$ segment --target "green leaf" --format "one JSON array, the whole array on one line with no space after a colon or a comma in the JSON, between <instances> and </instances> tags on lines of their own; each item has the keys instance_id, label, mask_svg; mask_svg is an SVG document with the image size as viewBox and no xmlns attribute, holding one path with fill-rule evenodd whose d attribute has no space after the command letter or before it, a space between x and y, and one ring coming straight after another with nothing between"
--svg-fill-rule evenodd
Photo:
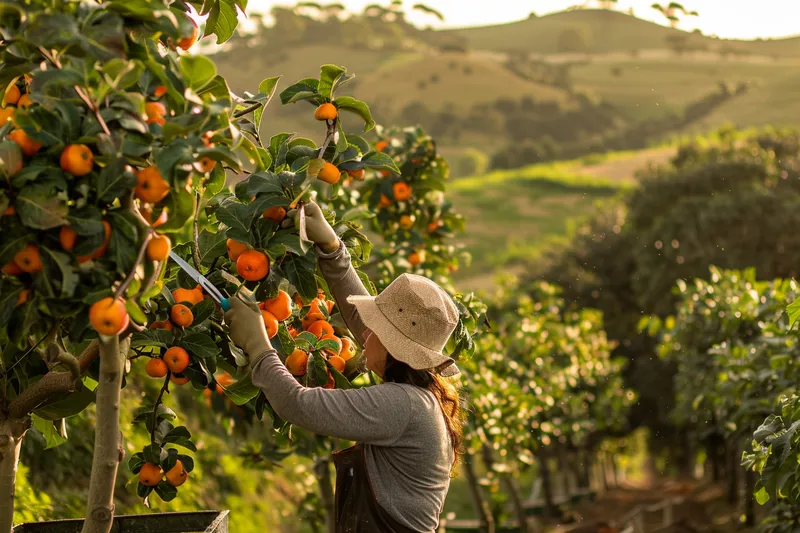
<instances>
[{"instance_id":1,"label":"green leaf","mask_svg":"<svg viewBox=\"0 0 800 533\"><path fill-rule=\"evenodd\" d=\"M20 285L12 289L4 287L0 285L0 305L0 327L6 326L15 310L17 300L22 288Z\"/></svg>"},{"instance_id":2,"label":"green leaf","mask_svg":"<svg viewBox=\"0 0 800 533\"><path fill-rule=\"evenodd\" d=\"M306 343L307 345L306 351L310 351L316 348L318 342L318 338L312 333L305 331L298 334L294 339L295 344L300 343Z\"/></svg>"},{"instance_id":3,"label":"green leaf","mask_svg":"<svg viewBox=\"0 0 800 533\"><path fill-rule=\"evenodd\" d=\"M79 390L58 397L52 400L33 411L34 414L46 420L57 420L63 418L68 418L79 414L95 400L95 393L82 385Z\"/></svg>"},{"instance_id":4,"label":"green leaf","mask_svg":"<svg viewBox=\"0 0 800 533\"><path fill-rule=\"evenodd\" d=\"M220 349L208 335L203 333L193 333L186 334L180 341L179 345L186 349L192 356L202 359L207 359L212 358L220 353Z\"/></svg>"},{"instance_id":5,"label":"green leaf","mask_svg":"<svg viewBox=\"0 0 800 533\"><path fill-rule=\"evenodd\" d=\"M137 423L143 421L148 421L148 425L152 423L153 406L146 406L136 410L137 411L132 423ZM156 411L156 416L157 420L174 420L178 417L173 410L162 403L160 403Z\"/></svg>"},{"instance_id":6,"label":"green leaf","mask_svg":"<svg viewBox=\"0 0 800 533\"><path fill-rule=\"evenodd\" d=\"M335 388L340 389L347 390L355 388L346 377L336 369L328 362L328 369L331 373L334 379L335 384Z\"/></svg>"},{"instance_id":7,"label":"green leaf","mask_svg":"<svg viewBox=\"0 0 800 533\"><path fill-rule=\"evenodd\" d=\"M15 255L25 247L33 237L29 234L25 233L20 235L3 235L3 239L0 239L0 264L5 265L12 261Z\"/></svg>"},{"instance_id":8,"label":"green leaf","mask_svg":"<svg viewBox=\"0 0 800 533\"><path fill-rule=\"evenodd\" d=\"M191 440L191 435L187 428L183 426L173 428L164 438L163 441L164 444L170 443L178 445L196 452L196 446Z\"/></svg>"},{"instance_id":9,"label":"green leaf","mask_svg":"<svg viewBox=\"0 0 800 533\"><path fill-rule=\"evenodd\" d=\"M203 301L193 306L192 311L194 320L193 321L192 326L200 325L214 314L216 303L210 299L204 299Z\"/></svg>"},{"instance_id":10,"label":"green leaf","mask_svg":"<svg viewBox=\"0 0 800 533\"><path fill-rule=\"evenodd\" d=\"M125 306L128 313L133 321L138 324L142 325L147 323L147 317L136 302L131 299L125 300Z\"/></svg>"},{"instance_id":11,"label":"green leaf","mask_svg":"<svg viewBox=\"0 0 800 533\"><path fill-rule=\"evenodd\" d=\"M58 252L46 247L44 251L48 253L58 267L61 273L61 296L65 298L72 297L79 283L79 277L73 264L70 257L66 254Z\"/></svg>"},{"instance_id":12,"label":"green leaf","mask_svg":"<svg viewBox=\"0 0 800 533\"><path fill-rule=\"evenodd\" d=\"M339 79L346 73L346 69L332 64L326 64L321 67L319 82L317 91L325 100L331 100L333 88Z\"/></svg>"},{"instance_id":13,"label":"green leaf","mask_svg":"<svg viewBox=\"0 0 800 533\"><path fill-rule=\"evenodd\" d=\"M284 89L279 95L282 103L284 105L302 100L312 100L319 97L317 90L319 83L318 79L310 78L306 78Z\"/></svg>"},{"instance_id":14,"label":"green leaf","mask_svg":"<svg viewBox=\"0 0 800 533\"><path fill-rule=\"evenodd\" d=\"M789 316L790 327L791 329L800 317L800 297L788 305L786 310Z\"/></svg>"},{"instance_id":15,"label":"green leaf","mask_svg":"<svg viewBox=\"0 0 800 533\"><path fill-rule=\"evenodd\" d=\"M247 197L251 198L260 194L285 195L279 178L276 174L270 172L263 172L250 175L246 181Z\"/></svg>"},{"instance_id":16,"label":"green leaf","mask_svg":"<svg viewBox=\"0 0 800 533\"><path fill-rule=\"evenodd\" d=\"M226 242L227 238L224 232L213 233L207 229L203 229L199 235L198 242L200 261L202 266L210 266L216 258L226 254Z\"/></svg>"},{"instance_id":17,"label":"green leaf","mask_svg":"<svg viewBox=\"0 0 800 533\"><path fill-rule=\"evenodd\" d=\"M754 493L755 498L759 505L763 505L769 501L770 497L765 487L762 486L758 491Z\"/></svg>"},{"instance_id":18,"label":"green leaf","mask_svg":"<svg viewBox=\"0 0 800 533\"><path fill-rule=\"evenodd\" d=\"M262 80L258 87L259 92L265 94L266 98L262 106L254 112L254 119L256 131L260 131L261 125L261 120L263 115L264 109L272 98L274 94L281 76L275 76L277 77L272 77Z\"/></svg>"},{"instance_id":19,"label":"green leaf","mask_svg":"<svg viewBox=\"0 0 800 533\"><path fill-rule=\"evenodd\" d=\"M24 225L31 228L46 230L58 227L67 224L68 207L66 201L44 188L32 186L22 189L16 199L17 212Z\"/></svg>"},{"instance_id":20,"label":"green leaf","mask_svg":"<svg viewBox=\"0 0 800 533\"><path fill-rule=\"evenodd\" d=\"M231 399L235 404L240 406L246 404L258 395L259 389L251 382L251 375L249 372L246 376L229 386L223 388L227 397Z\"/></svg>"},{"instance_id":21,"label":"green leaf","mask_svg":"<svg viewBox=\"0 0 800 533\"><path fill-rule=\"evenodd\" d=\"M325 359L320 355L313 353L309 355L307 373L310 384L314 384L318 386L324 385L327 381L327 367Z\"/></svg>"},{"instance_id":22,"label":"green leaf","mask_svg":"<svg viewBox=\"0 0 800 533\"><path fill-rule=\"evenodd\" d=\"M354 98L348 96L344 96L333 99L333 104L340 110L344 110L352 112L360 116L365 121L364 132L369 131L375 127L375 123L372 117L371 113L367 104Z\"/></svg>"},{"instance_id":23,"label":"green leaf","mask_svg":"<svg viewBox=\"0 0 800 533\"><path fill-rule=\"evenodd\" d=\"M169 348L174 344L175 336L173 332L161 329L149 329L142 331L133 333L131 337L131 348L146 347L154 347Z\"/></svg>"},{"instance_id":24,"label":"green leaf","mask_svg":"<svg viewBox=\"0 0 800 533\"><path fill-rule=\"evenodd\" d=\"M128 466L133 474L138 474L142 467L146 462L141 452L132 455L128 462Z\"/></svg>"},{"instance_id":25,"label":"green leaf","mask_svg":"<svg viewBox=\"0 0 800 533\"><path fill-rule=\"evenodd\" d=\"M145 461L156 465L160 465L161 461L162 449L160 445L155 443L152 443L144 448L142 453Z\"/></svg>"},{"instance_id":26,"label":"green leaf","mask_svg":"<svg viewBox=\"0 0 800 533\"><path fill-rule=\"evenodd\" d=\"M326 163L325 159L315 158L310 161L306 173L309 178L316 178L321 170L325 167Z\"/></svg>"},{"instance_id":27,"label":"green leaf","mask_svg":"<svg viewBox=\"0 0 800 533\"><path fill-rule=\"evenodd\" d=\"M211 9L206 24L206 26L203 37L213 34L217 34L217 44L221 44L227 41L234 35L238 22L236 7L234 0L216 0Z\"/></svg>"},{"instance_id":28,"label":"green leaf","mask_svg":"<svg viewBox=\"0 0 800 533\"><path fill-rule=\"evenodd\" d=\"M31 417L35 428L41 433L45 440L46 445L45 450L56 447L68 440L61 436L54 426L53 421L44 419L34 414Z\"/></svg>"},{"instance_id":29,"label":"green leaf","mask_svg":"<svg viewBox=\"0 0 800 533\"><path fill-rule=\"evenodd\" d=\"M381 152L372 151L364 155L361 160L364 167L376 169L387 170L399 175L401 172L390 155Z\"/></svg>"},{"instance_id":30,"label":"green leaf","mask_svg":"<svg viewBox=\"0 0 800 533\"><path fill-rule=\"evenodd\" d=\"M295 347L296 346L294 340L288 330L288 328L284 322L280 322L278 332L278 340L282 349L283 354L286 355L291 354Z\"/></svg>"},{"instance_id":31,"label":"green leaf","mask_svg":"<svg viewBox=\"0 0 800 533\"><path fill-rule=\"evenodd\" d=\"M328 350L338 355L339 349L339 344L335 340L331 339L322 339L316 344L315 350L319 351L323 351Z\"/></svg>"},{"instance_id":32,"label":"green leaf","mask_svg":"<svg viewBox=\"0 0 800 533\"><path fill-rule=\"evenodd\" d=\"M317 285L314 273L316 269L316 264L315 260L307 255L303 256L291 254L285 257L281 266L289 281L298 291L304 300L311 300L317 296Z\"/></svg>"},{"instance_id":33,"label":"green leaf","mask_svg":"<svg viewBox=\"0 0 800 533\"><path fill-rule=\"evenodd\" d=\"M218 220L236 232L237 238L243 234L249 236L254 219L254 212L250 205L243 204L236 202L229 202L220 207L216 214ZM241 241L251 244L251 238L249 237L247 241Z\"/></svg>"},{"instance_id":34,"label":"green leaf","mask_svg":"<svg viewBox=\"0 0 800 533\"><path fill-rule=\"evenodd\" d=\"M178 493L178 489L170 484L165 480L161 480L159 484L155 486L154 490L156 493L163 501L168 502L173 500L177 497ZM225 0L217 0L220 2L227 1Z\"/></svg>"},{"instance_id":35,"label":"green leaf","mask_svg":"<svg viewBox=\"0 0 800 533\"><path fill-rule=\"evenodd\" d=\"M145 69L144 65L140 61L132 60L127 61L120 58L114 58L103 65L102 71L107 76L107 80L113 89L123 90L127 89L138 82Z\"/></svg>"}]
</instances>

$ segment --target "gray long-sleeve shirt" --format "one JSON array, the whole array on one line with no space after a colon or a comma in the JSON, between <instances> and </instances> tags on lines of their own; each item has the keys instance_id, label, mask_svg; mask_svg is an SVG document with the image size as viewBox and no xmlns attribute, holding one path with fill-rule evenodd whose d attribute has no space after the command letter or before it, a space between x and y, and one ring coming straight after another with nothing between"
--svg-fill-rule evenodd
<instances>
[{"instance_id":1,"label":"gray long-sleeve shirt","mask_svg":"<svg viewBox=\"0 0 800 533\"><path fill-rule=\"evenodd\" d=\"M262 390L278 415L293 424L318 434L365 443L366 467L377 501L392 517L413 530L428 533L437 529L449 485L453 454L443 415L437 401L431 392L413 385L389 383L353 390L306 388L299 384L280 361L274 349L252 358L252 382ZM354 307L346 301L347 296L369 294L351 265L349 253L341 242L339 249L328 255L316 248L321 270L348 327L359 345L365 328Z\"/></svg>"}]
</instances>

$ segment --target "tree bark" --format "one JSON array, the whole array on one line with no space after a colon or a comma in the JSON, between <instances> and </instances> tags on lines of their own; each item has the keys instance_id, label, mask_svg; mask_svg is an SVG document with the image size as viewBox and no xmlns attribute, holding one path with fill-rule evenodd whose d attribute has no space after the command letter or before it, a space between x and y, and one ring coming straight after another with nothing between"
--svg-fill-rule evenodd
<instances>
[{"instance_id":1,"label":"tree bark","mask_svg":"<svg viewBox=\"0 0 800 533\"><path fill-rule=\"evenodd\" d=\"M543 453L537 456L540 469L540 475L542 479L542 486L545 503L544 512L545 518L552 518L556 517L560 514L554 502L554 500L551 473L549 468L547 456Z\"/></svg>"},{"instance_id":2,"label":"tree bark","mask_svg":"<svg viewBox=\"0 0 800 533\"><path fill-rule=\"evenodd\" d=\"M30 418L26 416L22 419L7 419L0 422L0 533L8 533L12 531L14 518L15 488L16 476L22 441L24 436L31 424Z\"/></svg>"},{"instance_id":3,"label":"tree bark","mask_svg":"<svg viewBox=\"0 0 800 533\"><path fill-rule=\"evenodd\" d=\"M485 498L478 481L473 464L474 455L466 454L463 458L463 464L468 484L473 501L475 510L479 523L481 533L495 533L495 528L494 518L491 513L489 505Z\"/></svg>"},{"instance_id":4,"label":"tree bark","mask_svg":"<svg viewBox=\"0 0 800 533\"><path fill-rule=\"evenodd\" d=\"M725 447L727 463L728 477L728 481L727 500L730 505L736 505L738 501L738 483L739 471L738 448L735 444L728 441Z\"/></svg>"},{"instance_id":5,"label":"tree bark","mask_svg":"<svg viewBox=\"0 0 800 533\"><path fill-rule=\"evenodd\" d=\"M611 469L612 477L612 483L615 488L619 486L618 479L617 466L615 458L612 452L608 455L609 467Z\"/></svg>"},{"instance_id":6,"label":"tree bark","mask_svg":"<svg viewBox=\"0 0 800 533\"><path fill-rule=\"evenodd\" d=\"M745 486L744 503L744 513L745 517L744 524L746 526L755 526L755 499L753 494L756 481L756 473L751 469L747 469L744 475L745 477L744 482Z\"/></svg>"},{"instance_id":7,"label":"tree bark","mask_svg":"<svg viewBox=\"0 0 800 533\"><path fill-rule=\"evenodd\" d=\"M329 533L335 533L335 500L333 487L333 483L330 470L330 460L327 456L319 459L315 463L315 469L319 484L320 492L320 497L323 503L326 531Z\"/></svg>"},{"instance_id":8,"label":"tree bark","mask_svg":"<svg viewBox=\"0 0 800 533\"><path fill-rule=\"evenodd\" d=\"M130 345L130 338L121 342L118 336L100 340L100 367L98 384L96 390L96 424L95 441L86 515L81 533L109 533L113 524L114 512L114 490L118 466L124 457L119 426L120 396L125 359Z\"/></svg>"},{"instance_id":9,"label":"tree bark","mask_svg":"<svg viewBox=\"0 0 800 533\"><path fill-rule=\"evenodd\" d=\"M501 479L512 501L512 502L519 526L520 533L528 533L531 531L521 496L520 495L520 490L514 478L509 475L503 475Z\"/></svg>"}]
</instances>

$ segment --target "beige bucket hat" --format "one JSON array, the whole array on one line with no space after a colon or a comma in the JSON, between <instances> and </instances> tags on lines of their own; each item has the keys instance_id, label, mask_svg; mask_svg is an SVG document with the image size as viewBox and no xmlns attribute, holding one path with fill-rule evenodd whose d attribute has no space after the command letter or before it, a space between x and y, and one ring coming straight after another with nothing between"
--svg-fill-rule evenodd
<instances>
[{"instance_id":1,"label":"beige bucket hat","mask_svg":"<svg viewBox=\"0 0 800 533\"><path fill-rule=\"evenodd\" d=\"M443 351L458 322L459 313L451 297L438 285L425 277L406 273L398 277L377 296L350 296L346 300L355 306L364 325L377 335L392 357L418 370L435 368L442 376L453 376L459 373L453 359L445 355Z\"/></svg>"}]
</instances>

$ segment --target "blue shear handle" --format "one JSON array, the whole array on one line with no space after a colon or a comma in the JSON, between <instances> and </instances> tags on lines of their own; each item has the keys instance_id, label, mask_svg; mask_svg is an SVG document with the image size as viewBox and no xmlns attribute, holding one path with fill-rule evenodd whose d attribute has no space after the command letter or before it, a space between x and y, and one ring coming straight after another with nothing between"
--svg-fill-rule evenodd
<instances>
[{"instance_id":1,"label":"blue shear handle","mask_svg":"<svg viewBox=\"0 0 800 533\"><path fill-rule=\"evenodd\" d=\"M223 298L220 302L220 305L224 312L227 312L231 308L229 300L227 298Z\"/></svg>"}]
</instances>

